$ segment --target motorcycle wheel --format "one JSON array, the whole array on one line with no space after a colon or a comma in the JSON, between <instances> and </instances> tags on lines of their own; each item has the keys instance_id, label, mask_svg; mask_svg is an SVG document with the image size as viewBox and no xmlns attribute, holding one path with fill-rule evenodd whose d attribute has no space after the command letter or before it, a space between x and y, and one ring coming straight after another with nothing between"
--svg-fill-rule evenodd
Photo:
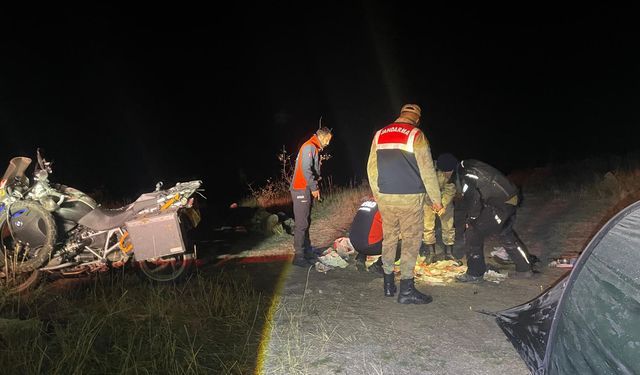
<instances>
[{"instance_id":1,"label":"motorcycle wheel","mask_svg":"<svg viewBox=\"0 0 640 375\"><path fill-rule=\"evenodd\" d=\"M191 273L195 259L194 254L186 253L178 255L171 255L151 260L139 261L138 264L139 274L150 281L159 283L176 282L181 281Z\"/></svg>"},{"instance_id":2,"label":"motorcycle wheel","mask_svg":"<svg viewBox=\"0 0 640 375\"><path fill-rule=\"evenodd\" d=\"M56 241L56 227L52 214L36 202L26 201L20 201L11 205L10 212L0 224L0 264L3 273L2 282L10 292L21 292L34 287L41 279L38 269L48 261Z\"/></svg>"},{"instance_id":3,"label":"motorcycle wheel","mask_svg":"<svg viewBox=\"0 0 640 375\"><path fill-rule=\"evenodd\" d=\"M43 279L41 271L36 270L29 272L24 272L14 276L8 277L5 276L0 283L4 288L8 294L19 294L27 292L36 288L40 283Z\"/></svg>"}]
</instances>

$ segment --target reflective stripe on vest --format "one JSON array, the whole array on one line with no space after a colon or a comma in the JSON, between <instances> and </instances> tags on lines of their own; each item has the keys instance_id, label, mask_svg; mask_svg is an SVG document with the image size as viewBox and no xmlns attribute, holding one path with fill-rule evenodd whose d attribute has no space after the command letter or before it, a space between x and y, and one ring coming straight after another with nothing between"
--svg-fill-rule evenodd
<instances>
[{"instance_id":1,"label":"reflective stripe on vest","mask_svg":"<svg viewBox=\"0 0 640 375\"><path fill-rule=\"evenodd\" d=\"M415 137L419 130L419 129L408 124L398 123L394 123L378 131L375 136L376 150L391 149L396 149L405 151L413 154L413 145Z\"/></svg>"}]
</instances>

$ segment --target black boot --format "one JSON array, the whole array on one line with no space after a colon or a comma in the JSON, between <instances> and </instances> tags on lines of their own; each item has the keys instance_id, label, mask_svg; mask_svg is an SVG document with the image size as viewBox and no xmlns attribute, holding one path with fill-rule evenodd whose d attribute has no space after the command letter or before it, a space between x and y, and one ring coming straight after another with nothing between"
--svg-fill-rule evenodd
<instances>
[{"instance_id":1,"label":"black boot","mask_svg":"<svg viewBox=\"0 0 640 375\"><path fill-rule=\"evenodd\" d=\"M379 275L379 276L383 276L384 274L382 259L380 256L377 261L372 264L368 267L367 271L371 273L375 273Z\"/></svg>"},{"instance_id":2,"label":"black boot","mask_svg":"<svg viewBox=\"0 0 640 375\"><path fill-rule=\"evenodd\" d=\"M484 280L483 276L474 276L467 273L463 273L465 274L455 276L455 278L457 282L466 283L474 283L472 284L484 282Z\"/></svg>"},{"instance_id":3,"label":"black boot","mask_svg":"<svg viewBox=\"0 0 640 375\"><path fill-rule=\"evenodd\" d=\"M435 262L436 260L436 253L435 244L428 244L422 243L421 250L424 248L423 253L425 257L424 263L426 264L430 264Z\"/></svg>"},{"instance_id":4,"label":"black boot","mask_svg":"<svg viewBox=\"0 0 640 375\"><path fill-rule=\"evenodd\" d=\"M394 273L389 274L385 273L384 276L384 293L385 297L392 297L395 295L396 289L395 281L395 277Z\"/></svg>"},{"instance_id":5,"label":"black boot","mask_svg":"<svg viewBox=\"0 0 640 375\"><path fill-rule=\"evenodd\" d=\"M366 264L366 260L367 256L363 254L359 253L356 256L355 260L356 262L356 267L358 271L365 272L367 271Z\"/></svg>"},{"instance_id":6,"label":"black boot","mask_svg":"<svg viewBox=\"0 0 640 375\"><path fill-rule=\"evenodd\" d=\"M301 267L308 267L316 264L317 256L313 250L314 249L305 249L302 251L295 251L294 257L292 260L292 264Z\"/></svg>"},{"instance_id":7,"label":"black boot","mask_svg":"<svg viewBox=\"0 0 640 375\"><path fill-rule=\"evenodd\" d=\"M307 261L309 264L314 265L318 260L318 255L319 255L313 248L309 248L304 250L304 257Z\"/></svg>"},{"instance_id":8,"label":"black boot","mask_svg":"<svg viewBox=\"0 0 640 375\"><path fill-rule=\"evenodd\" d=\"M405 304L426 304L431 303L433 299L430 295L424 294L415 289L414 280L413 278L411 279L401 279L400 284L400 290L398 298L398 303Z\"/></svg>"},{"instance_id":9,"label":"black boot","mask_svg":"<svg viewBox=\"0 0 640 375\"><path fill-rule=\"evenodd\" d=\"M296 266L303 267L308 267L312 265L305 257L298 254L295 254L292 260L292 264Z\"/></svg>"},{"instance_id":10,"label":"black boot","mask_svg":"<svg viewBox=\"0 0 640 375\"><path fill-rule=\"evenodd\" d=\"M445 245L444 248L444 260L456 260L454 256L453 255L453 245Z\"/></svg>"}]
</instances>

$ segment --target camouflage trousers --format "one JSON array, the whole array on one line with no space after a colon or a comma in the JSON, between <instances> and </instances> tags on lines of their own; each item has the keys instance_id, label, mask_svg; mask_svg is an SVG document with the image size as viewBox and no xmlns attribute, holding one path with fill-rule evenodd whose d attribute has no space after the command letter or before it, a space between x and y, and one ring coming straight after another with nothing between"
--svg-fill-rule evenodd
<instances>
[{"instance_id":1,"label":"camouflage trousers","mask_svg":"<svg viewBox=\"0 0 640 375\"><path fill-rule=\"evenodd\" d=\"M385 273L393 273L398 240L402 239L402 249L400 261L401 279L410 279L414 277L414 270L422 238L424 214L423 209L425 194L380 194L376 197L382 220L383 237L382 244L382 260Z\"/></svg>"},{"instance_id":2,"label":"camouflage trousers","mask_svg":"<svg viewBox=\"0 0 640 375\"><path fill-rule=\"evenodd\" d=\"M446 206L443 214L439 218L441 226L441 232L444 245L453 245L455 240L454 213L454 207L451 203ZM438 220L438 214L432 209L430 205L425 205L424 210L424 221L423 242L426 244L436 244L436 235L435 231L436 227L436 220Z\"/></svg>"}]
</instances>

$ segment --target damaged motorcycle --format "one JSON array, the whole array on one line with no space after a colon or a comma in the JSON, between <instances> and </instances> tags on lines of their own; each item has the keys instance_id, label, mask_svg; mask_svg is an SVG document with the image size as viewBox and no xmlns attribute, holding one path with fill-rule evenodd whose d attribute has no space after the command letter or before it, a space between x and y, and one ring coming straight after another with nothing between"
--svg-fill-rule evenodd
<instances>
[{"instance_id":1,"label":"damaged motorcycle","mask_svg":"<svg viewBox=\"0 0 640 375\"><path fill-rule=\"evenodd\" d=\"M39 148L32 182L25 174L32 161L29 157L14 157L0 181L0 287L11 293L18 293L34 287L47 276L54 277L76 277L131 265L148 280L156 282L173 282L185 277L192 268L197 256L195 245L189 238L189 232L199 224L200 217L194 201L196 193L203 198L200 180L177 183L172 188L162 189L162 182L157 183L154 191L140 195L135 201L117 209L104 208L88 195L76 189L48 181L52 172L51 163L44 159Z\"/></svg>"}]
</instances>

